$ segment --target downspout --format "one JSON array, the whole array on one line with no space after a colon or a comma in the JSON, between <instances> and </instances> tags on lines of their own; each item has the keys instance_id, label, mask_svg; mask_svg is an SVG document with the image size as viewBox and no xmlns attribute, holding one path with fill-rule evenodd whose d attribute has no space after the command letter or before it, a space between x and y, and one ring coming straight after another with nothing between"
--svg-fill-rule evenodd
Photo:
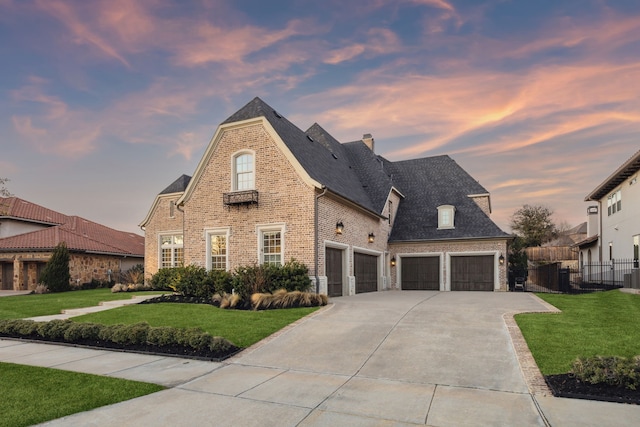
<instances>
[{"instance_id":1,"label":"downspout","mask_svg":"<svg viewBox=\"0 0 640 427\"><path fill-rule=\"evenodd\" d=\"M186 246L184 243L186 239L185 238L185 213L183 209L180 207L184 205L180 205L176 204L176 208L182 213L182 222L183 242L183 266L186 259L187 259L186 254Z\"/></svg>"},{"instance_id":2,"label":"downspout","mask_svg":"<svg viewBox=\"0 0 640 427\"><path fill-rule=\"evenodd\" d=\"M315 196L314 217L314 242L315 240L314 249L315 273L316 290L316 294L320 293L319 292L319 281L318 270L319 266L318 257L319 233L318 230L319 216L318 212L319 198L325 195L327 191L326 186L324 185L321 187L323 192Z\"/></svg>"}]
</instances>

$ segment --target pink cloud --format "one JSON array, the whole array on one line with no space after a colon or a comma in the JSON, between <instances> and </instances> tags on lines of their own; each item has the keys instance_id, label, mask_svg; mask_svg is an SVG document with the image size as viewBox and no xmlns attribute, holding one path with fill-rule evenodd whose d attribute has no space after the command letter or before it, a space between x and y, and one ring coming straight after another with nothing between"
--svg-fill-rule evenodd
<instances>
[{"instance_id":1,"label":"pink cloud","mask_svg":"<svg viewBox=\"0 0 640 427\"><path fill-rule=\"evenodd\" d=\"M363 55L369 57L401 52L403 48L398 37L393 31L382 28L373 28L368 30L363 41L349 44L343 47L326 52L324 62L332 65L351 60Z\"/></svg>"}]
</instances>

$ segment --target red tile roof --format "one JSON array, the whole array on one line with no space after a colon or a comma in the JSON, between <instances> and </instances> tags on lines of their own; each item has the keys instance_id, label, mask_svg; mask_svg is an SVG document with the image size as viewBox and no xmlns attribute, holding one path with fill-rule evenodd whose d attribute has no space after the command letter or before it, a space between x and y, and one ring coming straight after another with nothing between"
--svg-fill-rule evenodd
<instances>
[{"instance_id":1,"label":"red tile roof","mask_svg":"<svg viewBox=\"0 0 640 427\"><path fill-rule=\"evenodd\" d=\"M61 242L65 242L70 251L102 253L143 257L144 253L144 238L134 233L119 231L85 219L77 216L68 216L42 207L15 197L0 198L0 220L4 217L38 223L55 224L44 229L0 239L0 251L4 252L16 250L21 251L51 250Z\"/></svg>"}]
</instances>

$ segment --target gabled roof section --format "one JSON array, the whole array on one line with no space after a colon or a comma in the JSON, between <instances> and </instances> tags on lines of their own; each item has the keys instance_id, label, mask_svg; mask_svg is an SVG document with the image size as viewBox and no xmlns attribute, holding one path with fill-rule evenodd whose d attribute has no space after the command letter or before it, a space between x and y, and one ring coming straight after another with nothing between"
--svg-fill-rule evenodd
<instances>
[{"instance_id":1,"label":"gabled roof section","mask_svg":"<svg viewBox=\"0 0 640 427\"><path fill-rule=\"evenodd\" d=\"M361 184L367 193L374 209L378 212L382 212L384 208L393 185L392 177L390 171L386 168L391 163L382 157L377 155L362 141L353 142L343 144L349 155L350 161L354 168Z\"/></svg>"},{"instance_id":2,"label":"gabled roof section","mask_svg":"<svg viewBox=\"0 0 640 427\"><path fill-rule=\"evenodd\" d=\"M391 162L387 165L393 177L394 184L406 197L401 201L389 241L393 242L427 240L441 240L475 238L506 238L510 236L500 229L468 195L475 194L484 194L489 192L448 156L439 156L396 162ZM455 228L438 230L438 215L436 207L441 205L453 205L456 209L454 224Z\"/></svg>"},{"instance_id":3,"label":"gabled roof section","mask_svg":"<svg viewBox=\"0 0 640 427\"><path fill-rule=\"evenodd\" d=\"M639 150L590 193L585 197L584 201L597 201L603 198L629 177L640 170L640 150Z\"/></svg>"},{"instance_id":4,"label":"gabled roof section","mask_svg":"<svg viewBox=\"0 0 640 427\"><path fill-rule=\"evenodd\" d=\"M304 132L259 98L257 97L250 102L223 122L223 125L247 120L263 116L269 123L294 157L310 178L325 186L328 190L348 200L353 202L367 210L379 215L381 211L372 202L368 193L361 183L355 170L351 163L351 159L344 147L319 125L315 124Z\"/></svg>"},{"instance_id":5,"label":"gabled roof section","mask_svg":"<svg viewBox=\"0 0 640 427\"><path fill-rule=\"evenodd\" d=\"M179 193L184 192L188 185L192 177L184 174L183 174L171 184L158 194L168 194Z\"/></svg>"},{"instance_id":6,"label":"gabled roof section","mask_svg":"<svg viewBox=\"0 0 640 427\"><path fill-rule=\"evenodd\" d=\"M51 250L64 240L69 249L74 251L104 253L118 255L144 257L144 238L134 233L119 231L77 216L68 216L17 198L9 198L14 200L10 209L4 211L12 214L5 216L44 223L55 224L48 228L5 238L0 239L0 251ZM0 206L6 206L6 199L0 201Z\"/></svg>"},{"instance_id":7,"label":"gabled roof section","mask_svg":"<svg viewBox=\"0 0 640 427\"><path fill-rule=\"evenodd\" d=\"M34 222L42 224L57 225L65 223L68 217L65 215L19 198L13 197L4 198L0 197L0 219L2 217L22 220L28 222Z\"/></svg>"}]
</instances>

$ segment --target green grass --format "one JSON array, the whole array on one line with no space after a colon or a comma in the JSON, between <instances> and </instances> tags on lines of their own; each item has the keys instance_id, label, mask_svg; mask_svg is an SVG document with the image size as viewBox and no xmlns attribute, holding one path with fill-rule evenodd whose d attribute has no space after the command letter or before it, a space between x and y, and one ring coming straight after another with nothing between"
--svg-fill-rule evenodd
<instances>
[{"instance_id":1,"label":"green grass","mask_svg":"<svg viewBox=\"0 0 640 427\"><path fill-rule=\"evenodd\" d=\"M563 311L558 314L517 314L515 318L543 375L561 374L569 372L572 363L577 357L604 356L632 357L640 353L640 296L616 291L595 293L579 295L538 294L538 296Z\"/></svg>"},{"instance_id":2,"label":"green grass","mask_svg":"<svg viewBox=\"0 0 640 427\"><path fill-rule=\"evenodd\" d=\"M210 305L198 304L166 303L158 303L123 307L71 318L75 321L114 324L123 323L128 324L146 321L152 326L171 326L181 328L198 327L214 336L222 336L237 346L245 348L276 332L291 323L317 310L319 307L259 311L231 310L220 309Z\"/></svg>"},{"instance_id":3,"label":"green grass","mask_svg":"<svg viewBox=\"0 0 640 427\"><path fill-rule=\"evenodd\" d=\"M0 363L0 427L15 427L32 425L90 409L127 400L159 391L165 388L158 385L120 379L45 368L19 365L7 363Z\"/></svg>"},{"instance_id":4,"label":"green grass","mask_svg":"<svg viewBox=\"0 0 640 427\"><path fill-rule=\"evenodd\" d=\"M95 306L102 301L107 301L129 299L134 295L139 294L148 295L150 292L127 292L113 293L108 288L45 294L35 294L1 297L0 300L0 319L8 319L60 314L62 309L68 309ZM163 292L153 292L158 294Z\"/></svg>"}]
</instances>

